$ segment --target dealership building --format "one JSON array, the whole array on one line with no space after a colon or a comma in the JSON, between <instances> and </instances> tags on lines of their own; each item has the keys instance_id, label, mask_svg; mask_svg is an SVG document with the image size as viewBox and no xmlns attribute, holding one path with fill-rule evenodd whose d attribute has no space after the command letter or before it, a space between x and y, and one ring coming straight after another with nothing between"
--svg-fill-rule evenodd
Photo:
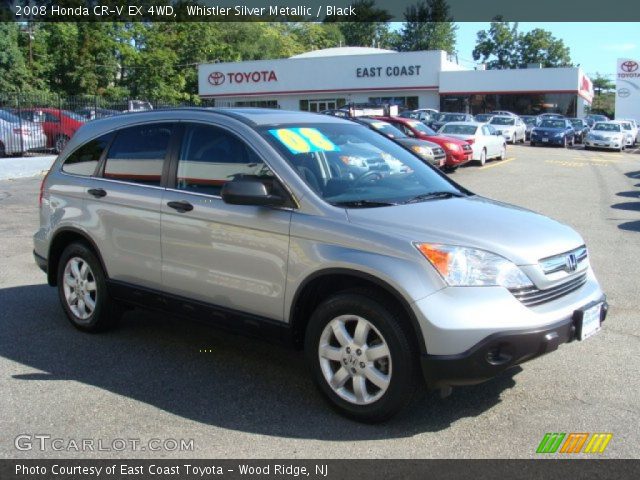
<instances>
[{"instance_id":1,"label":"dealership building","mask_svg":"<svg viewBox=\"0 0 640 480\"><path fill-rule=\"evenodd\" d=\"M584 116L593 98L593 86L591 80L578 68L532 68L501 70L466 69L444 51L397 52L389 50L359 47L345 47L313 51L285 59L222 63L199 64L199 95L203 98L214 99L217 106L253 106L317 112L340 107L346 104L395 104L408 109L432 108L444 111L468 112L474 114L499 109L524 114L555 112L571 116Z\"/></svg>"}]
</instances>

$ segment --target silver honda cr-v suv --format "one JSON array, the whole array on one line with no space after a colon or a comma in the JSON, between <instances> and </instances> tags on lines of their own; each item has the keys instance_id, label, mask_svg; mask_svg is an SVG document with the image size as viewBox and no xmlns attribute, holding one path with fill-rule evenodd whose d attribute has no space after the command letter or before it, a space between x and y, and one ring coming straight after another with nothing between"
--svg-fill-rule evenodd
<instances>
[{"instance_id":1,"label":"silver honda cr-v suv","mask_svg":"<svg viewBox=\"0 0 640 480\"><path fill-rule=\"evenodd\" d=\"M303 347L315 382L331 404L344 414L362 421L384 421L408 403L422 384L448 392L452 386L482 382L508 368L556 349L561 343L585 339L599 330L608 306L592 270L584 241L574 230L541 215L472 194L393 141L361 125L331 116L258 109L178 109L124 115L89 122L74 135L43 181L40 194L40 228L34 236L36 262L47 273L49 285L57 286L63 309L75 328L94 332L113 325L127 305L148 306L244 332L273 336Z\"/></svg>"}]
</instances>

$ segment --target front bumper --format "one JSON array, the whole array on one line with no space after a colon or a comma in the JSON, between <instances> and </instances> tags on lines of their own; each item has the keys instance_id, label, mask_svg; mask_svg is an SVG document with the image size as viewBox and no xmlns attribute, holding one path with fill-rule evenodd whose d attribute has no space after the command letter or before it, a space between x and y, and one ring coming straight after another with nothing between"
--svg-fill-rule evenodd
<instances>
[{"instance_id":1,"label":"front bumper","mask_svg":"<svg viewBox=\"0 0 640 480\"><path fill-rule=\"evenodd\" d=\"M554 136L545 137L538 135L531 135L530 141L542 145L564 145L564 137L552 137ZM542 140L547 139L546 142Z\"/></svg>"},{"instance_id":2,"label":"front bumper","mask_svg":"<svg viewBox=\"0 0 640 480\"><path fill-rule=\"evenodd\" d=\"M607 140L609 139L601 140L585 139L584 144L585 147L595 148L610 149L620 149L625 144L619 140Z\"/></svg>"},{"instance_id":3,"label":"front bumper","mask_svg":"<svg viewBox=\"0 0 640 480\"><path fill-rule=\"evenodd\" d=\"M434 388L439 388L451 386L477 384L490 379L508 369L540 356L558 349L559 345L573 341L577 338L577 326L576 319L572 317L546 327L496 333L487 337L463 353L455 355L422 355L421 362L424 376L428 386ZM601 297L603 305L600 321L604 321L607 315L608 307L605 297Z\"/></svg>"}]
</instances>

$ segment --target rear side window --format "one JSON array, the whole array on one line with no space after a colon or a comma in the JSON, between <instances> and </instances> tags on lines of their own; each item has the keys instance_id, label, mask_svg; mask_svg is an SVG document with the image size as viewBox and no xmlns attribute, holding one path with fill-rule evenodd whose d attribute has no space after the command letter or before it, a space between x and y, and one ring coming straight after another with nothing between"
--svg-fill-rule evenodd
<instances>
[{"instance_id":1,"label":"rear side window","mask_svg":"<svg viewBox=\"0 0 640 480\"><path fill-rule=\"evenodd\" d=\"M244 141L222 129L206 125L191 124L186 127L179 157L176 189L185 190L212 195L219 195L222 187L227 181L239 176L257 176L263 178L272 178L271 172L254 152Z\"/></svg>"},{"instance_id":2,"label":"rear side window","mask_svg":"<svg viewBox=\"0 0 640 480\"><path fill-rule=\"evenodd\" d=\"M104 178L156 186L160 186L164 160L167 154L173 129L173 124L154 124L131 127L118 131L108 153L104 169Z\"/></svg>"},{"instance_id":3,"label":"rear side window","mask_svg":"<svg viewBox=\"0 0 640 480\"><path fill-rule=\"evenodd\" d=\"M100 159L104 151L108 146L113 136L111 133L90 141L73 152L65 161L62 167L63 172L76 175L89 176L93 175Z\"/></svg>"}]
</instances>

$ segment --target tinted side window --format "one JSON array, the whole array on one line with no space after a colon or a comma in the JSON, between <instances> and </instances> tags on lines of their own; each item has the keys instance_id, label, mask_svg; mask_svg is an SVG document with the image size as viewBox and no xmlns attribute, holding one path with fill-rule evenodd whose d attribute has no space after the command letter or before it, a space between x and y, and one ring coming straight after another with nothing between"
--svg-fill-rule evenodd
<instances>
[{"instance_id":1,"label":"tinted side window","mask_svg":"<svg viewBox=\"0 0 640 480\"><path fill-rule=\"evenodd\" d=\"M65 161L62 167L63 172L77 175L90 176L94 174L96 167L103 152L107 147L113 135L108 134L91 141L82 146L73 152Z\"/></svg>"},{"instance_id":2,"label":"tinted side window","mask_svg":"<svg viewBox=\"0 0 640 480\"><path fill-rule=\"evenodd\" d=\"M273 177L269 169L255 153L242 140L220 128L204 125L191 124L186 126L179 157L176 189L186 190L213 195L219 195L222 187L226 182L236 177L245 175L258 176L272 179Z\"/></svg>"},{"instance_id":3,"label":"tinted side window","mask_svg":"<svg viewBox=\"0 0 640 480\"><path fill-rule=\"evenodd\" d=\"M117 133L108 153L104 170L104 177L117 180L159 186L162 174L163 164L169 145L173 128L173 124L153 124L132 127L121 130Z\"/></svg>"}]
</instances>

